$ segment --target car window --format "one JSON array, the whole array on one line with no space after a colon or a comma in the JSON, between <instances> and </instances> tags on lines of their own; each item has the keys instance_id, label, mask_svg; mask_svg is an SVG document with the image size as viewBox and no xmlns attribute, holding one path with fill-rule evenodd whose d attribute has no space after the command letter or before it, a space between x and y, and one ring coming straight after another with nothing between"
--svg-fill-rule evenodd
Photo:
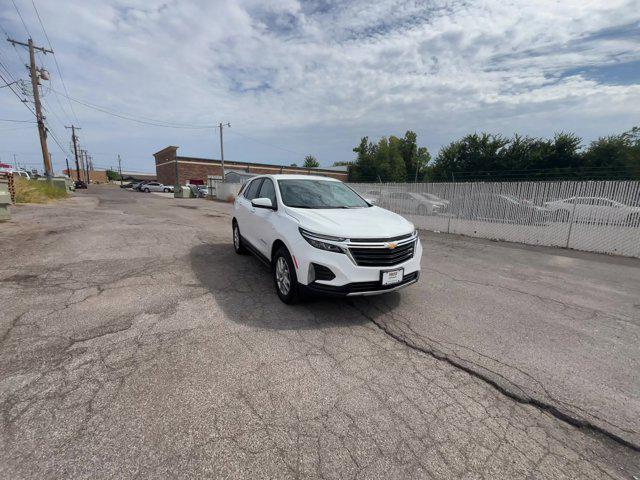
<instances>
[{"instance_id":1,"label":"car window","mask_svg":"<svg viewBox=\"0 0 640 480\"><path fill-rule=\"evenodd\" d=\"M248 187L245 189L245 193L244 195L248 200L252 200L257 197L256 196L263 179L259 177L259 179L252 180Z\"/></svg>"},{"instance_id":2,"label":"car window","mask_svg":"<svg viewBox=\"0 0 640 480\"><path fill-rule=\"evenodd\" d=\"M289 207L326 209L324 208L363 208L371 206L350 188L341 182L328 180L302 179L278 180L281 198L283 203Z\"/></svg>"},{"instance_id":3,"label":"car window","mask_svg":"<svg viewBox=\"0 0 640 480\"><path fill-rule=\"evenodd\" d=\"M263 182L258 195L257 194L257 198L268 198L272 201L272 206L276 207L276 197L275 188L271 179L265 178Z\"/></svg>"}]
</instances>

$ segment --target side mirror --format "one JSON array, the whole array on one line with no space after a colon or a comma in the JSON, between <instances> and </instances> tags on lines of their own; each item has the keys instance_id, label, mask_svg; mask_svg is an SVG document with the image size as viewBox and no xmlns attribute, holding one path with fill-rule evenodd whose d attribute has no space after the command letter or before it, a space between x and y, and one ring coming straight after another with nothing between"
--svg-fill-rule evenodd
<instances>
[{"instance_id":1,"label":"side mirror","mask_svg":"<svg viewBox=\"0 0 640 480\"><path fill-rule=\"evenodd\" d=\"M252 206L257 207L255 208L275 209L271 201L271 199L267 198L256 198L251 201Z\"/></svg>"}]
</instances>

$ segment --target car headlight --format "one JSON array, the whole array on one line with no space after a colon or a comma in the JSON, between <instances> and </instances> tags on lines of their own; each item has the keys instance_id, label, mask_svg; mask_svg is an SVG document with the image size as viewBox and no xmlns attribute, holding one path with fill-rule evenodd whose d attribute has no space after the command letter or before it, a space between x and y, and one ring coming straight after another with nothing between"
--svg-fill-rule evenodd
<instances>
[{"instance_id":1,"label":"car headlight","mask_svg":"<svg viewBox=\"0 0 640 480\"><path fill-rule=\"evenodd\" d=\"M336 242L341 242L345 240L345 238L336 237L325 235L318 234L299 228L299 231L303 238L311 245L316 248L337 253L345 253L343 249L339 246L324 241L322 240L326 240Z\"/></svg>"}]
</instances>

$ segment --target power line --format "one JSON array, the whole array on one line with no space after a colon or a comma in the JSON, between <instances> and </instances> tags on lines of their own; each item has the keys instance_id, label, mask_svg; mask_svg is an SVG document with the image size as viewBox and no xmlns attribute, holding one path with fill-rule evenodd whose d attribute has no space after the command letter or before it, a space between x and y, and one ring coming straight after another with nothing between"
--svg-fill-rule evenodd
<instances>
[{"instance_id":1,"label":"power line","mask_svg":"<svg viewBox=\"0 0 640 480\"><path fill-rule=\"evenodd\" d=\"M32 38L32 37L28 28L21 13L16 4L14 0L12 0L13 5L25 29L29 37Z\"/></svg>"},{"instance_id":2,"label":"power line","mask_svg":"<svg viewBox=\"0 0 640 480\"><path fill-rule=\"evenodd\" d=\"M29 120L25 120L7 119L0 119L1 122L6 122L25 123L36 123L35 121Z\"/></svg>"},{"instance_id":3,"label":"power line","mask_svg":"<svg viewBox=\"0 0 640 480\"><path fill-rule=\"evenodd\" d=\"M69 94L58 62L57 57L54 52L53 56L55 65L61 81L63 87L72 113L77 123L80 123L72 104L69 98L68 99ZM50 50L54 50L51 42L45 28L34 0L32 0L32 4L41 27L50 49ZM60 106L64 113L64 110L60 104Z\"/></svg>"},{"instance_id":4,"label":"power line","mask_svg":"<svg viewBox=\"0 0 640 480\"><path fill-rule=\"evenodd\" d=\"M110 115L126 120L149 125L169 128L186 129L210 129L217 128L217 125L204 125L182 124L167 122L160 122L156 120L145 120L144 117L135 117L128 114L117 113L91 103L74 98L51 88L51 90L67 98L72 101L80 104L84 106L101 112Z\"/></svg>"},{"instance_id":5,"label":"power line","mask_svg":"<svg viewBox=\"0 0 640 480\"><path fill-rule=\"evenodd\" d=\"M17 97L24 106L35 116L36 116L36 114L21 96L13 89L13 85L7 81L1 73L0 74L0 81L1 79Z\"/></svg>"}]
</instances>

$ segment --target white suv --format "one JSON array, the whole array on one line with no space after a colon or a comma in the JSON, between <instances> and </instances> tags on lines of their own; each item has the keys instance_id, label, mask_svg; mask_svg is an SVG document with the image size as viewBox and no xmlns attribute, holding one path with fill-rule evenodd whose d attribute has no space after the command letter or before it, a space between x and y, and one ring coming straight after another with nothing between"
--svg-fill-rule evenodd
<instances>
[{"instance_id":1,"label":"white suv","mask_svg":"<svg viewBox=\"0 0 640 480\"><path fill-rule=\"evenodd\" d=\"M254 178L243 187L235 200L232 224L234 249L239 255L250 251L271 266L277 293L284 303L294 303L304 290L339 295L373 295L398 289L417 282L419 277L422 248L414 225L399 215L372 205L343 183L330 178L302 175L267 175Z\"/></svg>"}]
</instances>

